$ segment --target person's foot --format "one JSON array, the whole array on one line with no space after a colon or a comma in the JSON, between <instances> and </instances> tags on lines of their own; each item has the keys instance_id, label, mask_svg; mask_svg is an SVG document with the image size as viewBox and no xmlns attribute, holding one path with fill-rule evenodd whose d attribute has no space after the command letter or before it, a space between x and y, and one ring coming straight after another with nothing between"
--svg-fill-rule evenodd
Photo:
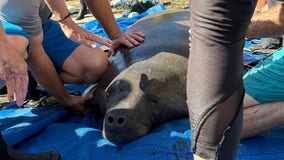
<instances>
[{"instance_id":1,"label":"person's foot","mask_svg":"<svg viewBox=\"0 0 284 160\"><path fill-rule=\"evenodd\" d=\"M10 147L8 147L7 150L10 157L10 160L60 160L60 156L59 152L53 151L43 152L34 154L30 153L26 153L18 151Z\"/></svg>"}]
</instances>

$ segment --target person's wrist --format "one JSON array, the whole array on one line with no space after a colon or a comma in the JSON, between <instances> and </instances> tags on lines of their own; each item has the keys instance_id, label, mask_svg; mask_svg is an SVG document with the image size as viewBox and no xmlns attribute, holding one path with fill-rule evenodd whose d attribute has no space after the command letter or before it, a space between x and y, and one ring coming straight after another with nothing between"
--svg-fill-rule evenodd
<instances>
[{"instance_id":1,"label":"person's wrist","mask_svg":"<svg viewBox=\"0 0 284 160\"><path fill-rule=\"evenodd\" d=\"M117 32L119 33L114 34L111 36L110 37L111 40L114 40L120 37L123 33L121 32Z\"/></svg>"},{"instance_id":2,"label":"person's wrist","mask_svg":"<svg viewBox=\"0 0 284 160\"><path fill-rule=\"evenodd\" d=\"M67 94L62 94L61 97L55 97L56 100L62 105L66 106L67 107L72 106L72 98L70 94L66 93Z\"/></svg>"},{"instance_id":3,"label":"person's wrist","mask_svg":"<svg viewBox=\"0 0 284 160\"><path fill-rule=\"evenodd\" d=\"M71 18L71 13L69 11L68 14L63 17L61 17L57 20L60 24L61 23L68 19L69 18Z\"/></svg>"}]
</instances>

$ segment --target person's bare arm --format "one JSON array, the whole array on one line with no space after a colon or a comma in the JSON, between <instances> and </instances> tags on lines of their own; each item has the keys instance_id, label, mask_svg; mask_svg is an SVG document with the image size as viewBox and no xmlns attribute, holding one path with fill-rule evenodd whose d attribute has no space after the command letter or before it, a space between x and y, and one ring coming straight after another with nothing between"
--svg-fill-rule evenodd
<instances>
[{"instance_id":1,"label":"person's bare arm","mask_svg":"<svg viewBox=\"0 0 284 160\"><path fill-rule=\"evenodd\" d=\"M144 41L144 34L140 32L127 32L123 33L116 22L114 15L111 8L108 0L85 0L85 1L92 13L100 23L101 24L111 40L113 40L112 46L111 49L111 54L114 54L115 51L119 46L124 45L130 48L133 47L137 46L142 42Z\"/></svg>"},{"instance_id":2,"label":"person's bare arm","mask_svg":"<svg viewBox=\"0 0 284 160\"><path fill-rule=\"evenodd\" d=\"M110 47L111 41L99 36L92 33L84 29L75 23L70 16L69 13L68 9L64 0L55 0L57 1L51 0L45 0L46 3L54 15L57 20L59 20L60 25L63 31L67 37L76 42L87 46L93 48L97 46L93 43L96 42Z\"/></svg>"},{"instance_id":3,"label":"person's bare arm","mask_svg":"<svg viewBox=\"0 0 284 160\"><path fill-rule=\"evenodd\" d=\"M8 94L8 98L11 103L14 99L14 94L16 97L17 101L17 105L20 106L22 105L25 99L27 91L28 81L27 65L23 58L20 55L12 45L10 44L2 26L1 21L0 22L0 79L4 80L6 82Z\"/></svg>"},{"instance_id":4,"label":"person's bare arm","mask_svg":"<svg viewBox=\"0 0 284 160\"><path fill-rule=\"evenodd\" d=\"M122 32L118 26L115 20L115 18L112 11L109 3L108 0L85 0L85 1L87 4L92 13L101 24L107 33L110 38L112 40L116 38L122 34Z\"/></svg>"},{"instance_id":5,"label":"person's bare arm","mask_svg":"<svg viewBox=\"0 0 284 160\"><path fill-rule=\"evenodd\" d=\"M256 38L267 37L280 36L284 35L284 4L280 4L268 10L258 14L256 14L252 17L251 22L251 23L247 32L247 37L250 38Z\"/></svg>"},{"instance_id":6,"label":"person's bare arm","mask_svg":"<svg viewBox=\"0 0 284 160\"><path fill-rule=\"evenodd\" d=\"M54 66L49 58L46 54L42 45L43 34L41 33L40 35L33 37L31 37L30 43L31 53L27 61L30 67L33 74L39 83L50 93L57 99L57 101L67 107L74 109L83 113L89 112L87 111L84 105L85 101L91 98L90 96L84 97L73 96L69 95L65 88L56 71Z\"/></svg>"}]
</instances>

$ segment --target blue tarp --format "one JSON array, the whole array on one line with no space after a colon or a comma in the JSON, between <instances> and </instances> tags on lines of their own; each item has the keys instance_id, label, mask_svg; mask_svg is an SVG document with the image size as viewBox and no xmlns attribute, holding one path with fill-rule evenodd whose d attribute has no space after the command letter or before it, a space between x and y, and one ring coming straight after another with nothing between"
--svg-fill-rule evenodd
<instances>
[{"instance_id":1,"label":"blue tarp","mask_svg":"<svg viewBox=\"0 0 284 160\"><path fill-rule=\"evenodd\" d=\"M248 64L262 59L266 57L266 54L265 54L261 52L253 52L246 50L243 51L244 55L243 53L244 64ZM259 39L250 39L245 41L245 45L244 48L248 48L252 45L255 44L259 44L265 41L266 39L267 38L263 38Z\"/></svg>"},{"instance_id":2,"label":"blue tarp","mask_svg":"<svg viewBox=\"0 0 284 160\"><path fill-rule=\"evenodd\" d=\"M121 145L116 145L102 138L102 120L94 122L92 113L86 116L77 115L69 115L65 109L60 105L56 105L48 107L31 109L32 108L18 108L15 103L0 111L0 122L3 135L8 144L20 150L33 153L50 150L58 150L61 154L63 160L163 160L189 160L193 159L190 151L191 137L191 132L188 118L184 118L166 123L158 127L148 134L141 138L129 143ZM271 131L253 138L241 141L240 142L237 160L279 160L284 159L284 127L280 127ZM125 31L129 26L144 16L158 11L165 10L164 6L159 5L152 8L147 12L137 17L131 18L119 18L118 23ZM105 36L101 28L96 21L92 21L82 26L100 35ZM83 89L86 86L74 86L79 90ZM73 88L70 84L68 87Z\"/></svg>"}]
</instances>

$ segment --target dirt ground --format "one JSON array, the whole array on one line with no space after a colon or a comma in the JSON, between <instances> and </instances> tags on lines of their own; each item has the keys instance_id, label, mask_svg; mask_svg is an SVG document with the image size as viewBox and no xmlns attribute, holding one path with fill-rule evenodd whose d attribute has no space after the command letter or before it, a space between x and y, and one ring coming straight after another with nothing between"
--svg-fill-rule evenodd
<instances>
[{"instance_id":1,"label":"dirt ground","mask_svg":"<svg viewBox=\"0 0 284 160\"><path fill-rule=\"evenodd\" d=\"M176 9L180 9L187 8L189 4L189 0L160 0L160 3L165 5L167 9L167 10ZM76 14L74 14L73 13L72 18L76 23L81 24L92 20L95 18L91 15L93 14L87 14L84 19L80 20L76 20ZM79 11L80 5L79 0L70 0L66 2L67 6L74 9ZM0 94L0 108L9 104L8 102L7 95L5 94ZM122 12L126 9L120 9L112 8L114 15L117 18L122 17Z\"/></svg>"}]
</instances>

